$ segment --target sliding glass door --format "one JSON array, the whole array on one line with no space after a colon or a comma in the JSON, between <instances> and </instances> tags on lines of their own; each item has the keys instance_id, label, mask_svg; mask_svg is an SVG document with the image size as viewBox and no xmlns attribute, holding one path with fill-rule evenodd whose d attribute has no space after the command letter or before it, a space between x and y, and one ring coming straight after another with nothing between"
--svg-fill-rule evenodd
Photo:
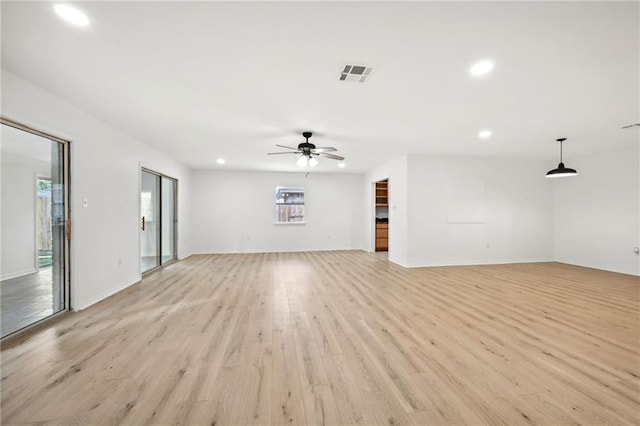
<instances>
[{"instance_id":1,"label":"sliding glass door","mask_svg":"<svg viewBox=\"0 0 640 426\"><path fill-rule=\"evenodd\" d=\"M141 272L144 274L176 259L177 255L176 245L177 211L176 205L177 201L177 181L161 174L142 168L141 173L140 214L140 252Z\"/></svg>"},{"instance_id":2,"label":"sliding glass door","mask_svg":"<svg viewBox=\"0 0 640 426\"><path fill-rule=\"evenodd\" d=\"M2 195L1 228L1 272L0 289L2 338L69 309L69 292L68 261L70 230L70 222L68 218L68 159L69 143L1 118L1 191Z\"/></svg>"},{"instance_id":3,"label":"sliding glass door","mask_svg":"<svg viewBox=\"0 0 640 426\"><path fill-rule=\"evenodd\" d=\"M160 266L160 176L146 170L142 170L141 179L141 225L140 230L141 246L141 271L144 273Z\"/></svg>"},{"instance_id":4,"label":"sliding glass door","mask_svg":"<svg viewBox=\"0 0 640 426\"><path fill-rule=\"evenodd\" d=\"M177 258L176 247L176 230L177 220L176 209L177 181L162 175L161 184L162 195L161 226L161 234L162 238L161 245L161 254L162 252L161 262L165 264Z\"/></svg>"}]
</instances>

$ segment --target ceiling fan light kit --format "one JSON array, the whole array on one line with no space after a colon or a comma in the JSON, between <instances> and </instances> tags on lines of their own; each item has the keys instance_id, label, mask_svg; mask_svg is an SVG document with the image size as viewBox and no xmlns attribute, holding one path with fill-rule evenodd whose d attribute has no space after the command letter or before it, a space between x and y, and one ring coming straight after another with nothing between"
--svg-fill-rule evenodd
<instances>
[{"instance_id":1,"label":"ceiling fan light kit","mask_svg":"<svg viewBox=\"0 0 640 426\"><path fill-rule=\"evenodd\" d=\"M320 156L341 161L344 160L344 157L329 153L331 152L338 151L333 147L317 147L308 140L313 136L312 132L303 132L303 137L307 140L304 142L299 144L297 148L276 144L277 147L289 149L290 151L267 153L267 155L292 154L301 154L296 163L299 167L303 168L308 166L312 168L319 164L318 160L315 158Z\"/></svg>"},{"instance_id":2,"label":"ceiling fan light kit","mask_svg":"<svg viewBox=\"0 0 640 426\"><path fill-rule=\"evenodd\" d=\"M560 142L560 162L558 165L558 167L547 172L546 177L549 178L555 178L576 176L578 174L576 170L565 166L562 159L562 144L567 138L560 138L555 141Z\"/></svg>"},{"instance_id":3,"label":"ceiling fan light kit","mask_svg":"<svg viewBox=\"0 0 640 426\"><path fill-rule=\"evenodd\" d=\"M319 163L316 159L312 157L308 157L303 154L298 159L296 163L299 167L303 168L308 166L312 168L318 165Z\"/></svg>"}]
</instances>

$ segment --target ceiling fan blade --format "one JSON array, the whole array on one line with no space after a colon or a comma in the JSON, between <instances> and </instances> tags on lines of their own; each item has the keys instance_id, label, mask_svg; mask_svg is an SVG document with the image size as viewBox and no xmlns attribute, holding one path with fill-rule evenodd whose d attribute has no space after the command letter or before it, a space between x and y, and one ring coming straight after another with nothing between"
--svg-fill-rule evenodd
<instances>
[{"instance_id":1,"label":"ceiling fan blade","mask_svg":"<svg viewBox=\"0 0 640 426\"><path fill-rule=\"evenodd\" d=\"M272 155L289 154L302 154L302 152L300 151L292 151L290 152L279 152L267 153L267 155Z\"/></svg>"},{"instance_id":2,"label":"ceiling fan blade","mask_svg":"<svg viewBox=\"0 0 640 426\"><path fill-rule=\"evenodd\" d=\"M344 157L332 154L320 152L318 155L329 158L337 160L344 160Z\"/></svg>"},{"instance_id":3,"label":"ceiling fan blade","mask_svg":"<svg viewBox=\"0 0 640 426\"><path fill-rule=\"evenodd\" d=\"M318 153L327 152L333 152L337 151L337 149L333 147L319 147L314 149L314 151Z\"/></svg>"},{"instance_id":4,"label":"ceiling fan blade","mask_svg":"<svg viewBox=\"0 0 640 426\"><path fill-rule=\"evenodd\" d=\"M297 152L298 148L295 148L287 146L276 144L277 147L285 148L295 150L296 150Z\"/></svg>"}]
</instances>

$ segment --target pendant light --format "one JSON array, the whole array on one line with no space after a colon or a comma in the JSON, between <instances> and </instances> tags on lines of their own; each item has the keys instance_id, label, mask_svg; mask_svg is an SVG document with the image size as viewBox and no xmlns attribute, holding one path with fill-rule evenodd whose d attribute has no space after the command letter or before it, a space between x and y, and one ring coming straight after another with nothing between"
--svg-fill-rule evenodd
<instances>
[{"instance_id":1,"label":"pendant light","mask_svg":"<svg viewBox=\"0 0 640 426\"><path fill-rule=\"evenodd\" d=\"M560 162L557 168L549 171L546 175L547 178L554 178L576 176L578 172L574 169L565 167L565 166L562 160L562 144L567 138L560 138L555 141L560 142Z\"/></svg>"}]
</instances>

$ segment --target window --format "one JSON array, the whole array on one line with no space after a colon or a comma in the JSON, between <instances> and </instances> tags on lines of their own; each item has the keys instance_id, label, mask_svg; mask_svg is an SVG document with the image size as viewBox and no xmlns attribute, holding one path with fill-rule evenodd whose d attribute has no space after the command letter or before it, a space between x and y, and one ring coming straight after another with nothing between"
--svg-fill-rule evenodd
<instances>
[{"instance_id":1,"label":"window","mask_svg":"<svg viewBox=\"0 0 640 426\"><path fill-rule=\"evenodd\" d=\"M304 187L276 187L276 213L275 222L283 224L290 223L305 223L305 194Z\"/></svg>"}]
</instances>

